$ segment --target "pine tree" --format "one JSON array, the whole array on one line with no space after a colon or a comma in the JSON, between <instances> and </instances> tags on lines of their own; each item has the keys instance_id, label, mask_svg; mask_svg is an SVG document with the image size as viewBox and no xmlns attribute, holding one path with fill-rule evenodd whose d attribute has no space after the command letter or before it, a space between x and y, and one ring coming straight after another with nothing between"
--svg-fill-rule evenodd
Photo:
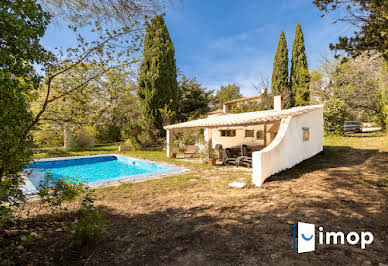
<instances>
[{"instance_id":1,"label":"pine tree","mask_svg":"<svg viewBox=\"0 0 388 266\"><path fill-rule=\"evenodd\" d=\"M307 57L305 53L305 47L303 34L299 22L296 27L292 51L291 69L290 76L290 83L292 99L292 106L299 106L308 105L310 102L310 96L309 85L311 78L308 69L307 61Z\"/></svg>"},{"instance_id":2,"label":"pine tree","mask_svg":"<svg viewBox=\"0 0 388 266\"><path fill-rule=\"evenodd\" d=\"M147 23L144 44L144 49L140 69L138 94L140 99L142 112L144 119L148 122L149 126L156 128L159 132L159 136L164 136L163 123L163 118L160 110L166 108L173 113L177 107L178 90L177 75L174 46L166 26L162 15L157 15L151 20L151 24Z\"/></svg>"},{"instance_id":3,"label":"pine tree","mask_svg":"<svg viewBox=\"0 0 388 266\"><path fill-rule=\"evenodd\" d=\"M288 79L288 52L286 40L285 35L282 29L279 40L276 52L274 59L273 68L271 87L271 93L274 95L282 95L285 107L289 107L290 103L290 95Z\"/></svg>"}]
</instances>

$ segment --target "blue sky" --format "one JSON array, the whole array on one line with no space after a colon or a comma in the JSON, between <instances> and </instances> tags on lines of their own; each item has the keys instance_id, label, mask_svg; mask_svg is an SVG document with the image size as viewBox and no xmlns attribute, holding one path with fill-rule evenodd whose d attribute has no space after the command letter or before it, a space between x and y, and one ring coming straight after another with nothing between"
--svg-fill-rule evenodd
<instances>
[{"instance_id":1,"label":"blue sky","mask_svg":"<svg viewBox=\"0 0 388 266\"><path fill-rule=\"evenodd\" d=\"M309 68L313 69L319 67L321 55L329 55L329 43L335 42L340 34L348 33L349 29L340 24L333 24L333 18L327 17L321 18L321 12L312 4L312 0L281 0L265 1L243 0L239 1L233 0L206 1L194 0L183 0L183 2L167 10L165 20L175 47L177 66L183 74L189 77L196 77L206 88L218 90L221 85L234 82L240 87L244 96L256 96L257 92L251 84L259 85L260 75L272 75L272 65L281 29L285 31L290 58L296 22L300 22L304 35ZM42 41L46 47L71 46L73 40L69 37L62 38L70 34L53 23L48 29Z\"/></svg>"}]
</instances>

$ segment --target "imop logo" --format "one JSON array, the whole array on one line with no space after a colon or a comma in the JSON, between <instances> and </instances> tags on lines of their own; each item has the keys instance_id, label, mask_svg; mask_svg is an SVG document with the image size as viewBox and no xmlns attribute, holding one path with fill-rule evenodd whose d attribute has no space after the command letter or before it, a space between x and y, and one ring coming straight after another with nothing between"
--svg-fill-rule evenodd
<instances>
[{"instance_id":1,"label":"imop logo","mask_svg":"<svg viewBox=\"0 0 388 266\"><path fill-rule=\"evenodd\" d=\"M319 244L326 244L345 245L345 239L348 244L353 245L360 243L361 249L365 249L367 245L372 244L374 237L371 232L361 232L361 234L352 231L345 235L343 232L324 232L324 229L321 225L318 229L319 232L318 235ZM297 222L299 223L293 225L293 249L299 253L310 252L315 250L315 225L301 222Z\"/></svg>"},{"instance_id":2,"label":"imop logo","mask_svg":"<svg viewBox=\"0 0 388 266\"><path fill-rule=\"evenodd\" d=\"M298 225L294 224L293 227L293 238L294 250L295 250L299 253L310 252L315 250L315 225L306 223L298 222Z\"/></svg>"}]
</instances>

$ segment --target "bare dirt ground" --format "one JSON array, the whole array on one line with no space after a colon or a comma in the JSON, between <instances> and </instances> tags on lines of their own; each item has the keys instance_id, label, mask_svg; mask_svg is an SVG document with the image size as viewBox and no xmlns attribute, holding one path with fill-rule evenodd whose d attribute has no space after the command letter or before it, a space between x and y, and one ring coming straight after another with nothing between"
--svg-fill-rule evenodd
<instances>
[{"instance_id":1,"label":"bare dirt ground","mask_svg":"<svg viewBox=\"0 0 388 266\"><path fill-rule=\"evenodd\" d=\"M132 184L101 188L95 191L96 203L104 206L109 222L108 234L103 242L81 249L74 248L70 234L73 218L71 214L61 216L46 214L34 218L21 228L11 227L6 234L15 235L36 233L36 237L29 243L24 244L23 252L17 260L21 264L63 264L70 265L85 264L162 265L318 265L375 265L388 264L388 210L387 206L388 150L386 146L387 136L371 136L365 144L354 137L326 141L325 151L291 169L273 176L259 188L249 185L243 189L232 189L227 186L232 181L250 181L250 171L221 167L206 169L193 167L193 171L187 174ZM359 232L368 230L374 234L374 242L363 250L358 245L317 245L315 252L297 254L292 248L292 225L298 222L314 223L317 227L322 225L325 231ZM30 202L31 208L38 203Z\"/></svg>"}]
</instances>

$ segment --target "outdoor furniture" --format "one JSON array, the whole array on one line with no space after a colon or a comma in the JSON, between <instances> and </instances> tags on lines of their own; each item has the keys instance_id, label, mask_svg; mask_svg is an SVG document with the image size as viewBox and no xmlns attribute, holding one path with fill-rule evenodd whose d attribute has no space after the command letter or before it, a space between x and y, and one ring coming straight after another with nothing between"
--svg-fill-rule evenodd
<instances>
[{"instance_id":1,"label":"outdoor furniture","mask_svg":"<svg viewBox=\"0 0 388 266\"><path fill-rule=\"evenodd\" d=\"M237 158L233 157L233 154L231 149L230 148L226 148L225 150L224 148L223 159L224 157L223 161L223 165L231 164L236 165L237 161L236 162Z\"/></svg>"},{"instance_id":2,"label":"outdoor furniture","mask_svg":"<svg viewBox=\"0 0 388 266\"><path fill-rule=\"evenodd\" d=\"M253 157L249 156L249 150L247 145L243 144L241 147L241 152L242 156L240 156L236 159L236 163L237 167L241 165L244 165L249 168L250 167L252 167L252 158Z\"/></svg>"},{"instance_id":3,"label":"outdoor furniture","mask_svg":"<svg viewBox=\"0 0 388 266\"><path fill-rule=\"evenodd\" d=\"M194 156L195 154L196 156L196 149L195 145L189 145L186 147L186 151L184 153L185 157L188 158L193 158Z\"/></svg>"}]
</instances>

